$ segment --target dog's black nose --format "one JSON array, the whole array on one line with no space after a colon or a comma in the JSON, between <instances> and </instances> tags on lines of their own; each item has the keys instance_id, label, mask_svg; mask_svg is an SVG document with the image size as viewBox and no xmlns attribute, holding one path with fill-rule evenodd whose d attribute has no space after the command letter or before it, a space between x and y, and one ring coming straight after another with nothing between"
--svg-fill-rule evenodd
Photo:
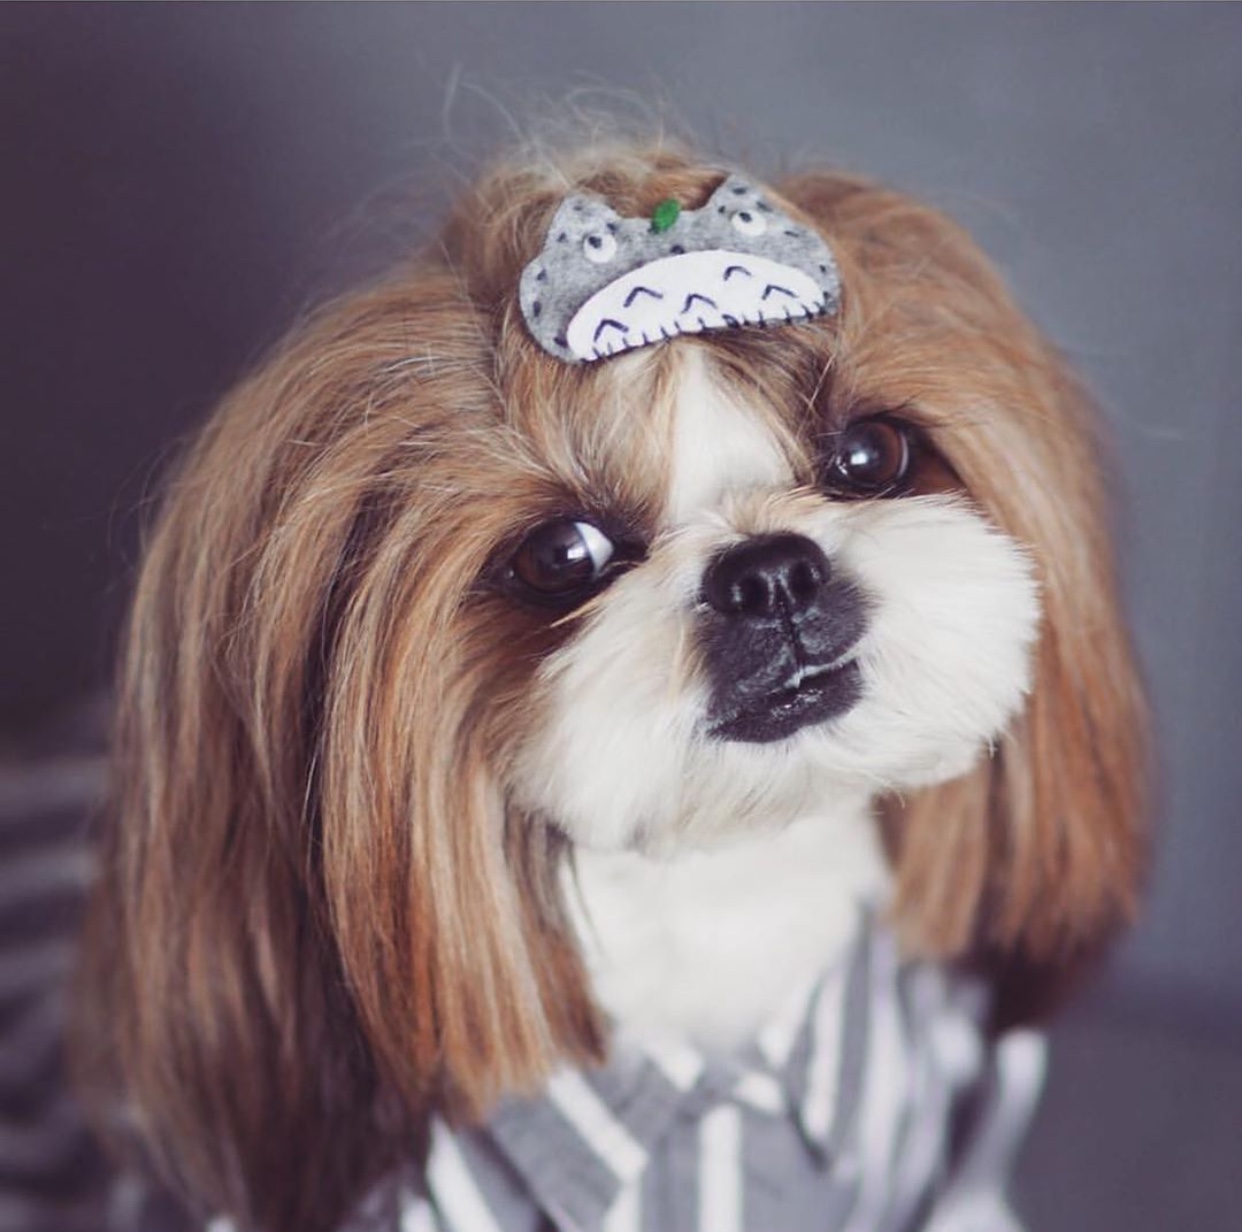
<instances>
[{"instance_id":1,"label":"dog's black nose","mask_svg":"<svg viewBox=\"0 0 1242 1232\"><path fill-rule=\"evenodd\" d=\"M783 615L790 619L814 607L831 576L831 566L825 554L813 540L795 534L779 534L750 539L722 553L706 571L703 582L703 597L710 606L722 615L767 620Z\"/></svg>"}]
</instances>

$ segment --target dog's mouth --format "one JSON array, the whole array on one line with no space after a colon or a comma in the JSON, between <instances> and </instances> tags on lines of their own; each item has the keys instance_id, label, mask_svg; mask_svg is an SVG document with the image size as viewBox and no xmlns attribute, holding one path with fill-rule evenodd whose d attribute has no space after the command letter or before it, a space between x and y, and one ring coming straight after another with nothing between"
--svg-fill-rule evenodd
<instances>
[{"instance_id":1,"label":"dog's mouth","mask_svg":"<svg viewBox=\"0 0 1242 1232\"><path fill-rule=\"evenodd\" d=\"M708 734L714 739L753 743L771 743L788 738L804 728L822 723L843 714L858 701L862 690L861 668L857 657L849 656L828 665L800 667L791 682L778 690L736 703L727 713L714 716L708 726Z\"/></svg>"}]
</instances>

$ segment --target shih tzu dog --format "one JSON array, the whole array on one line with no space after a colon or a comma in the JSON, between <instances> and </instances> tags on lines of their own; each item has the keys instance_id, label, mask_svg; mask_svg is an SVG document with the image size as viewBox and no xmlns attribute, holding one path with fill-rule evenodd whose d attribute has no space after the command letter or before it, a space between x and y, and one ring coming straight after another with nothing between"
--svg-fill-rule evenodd
<instances>
[{"instance_id":1,"label":"shih tzu dog","mask_svg":"<svg viewBox=\"0 0 1242 1232\"><path fill-rule=\"evenodd\" d=\"M1039 1083L1038 1009L1131 912L1141 858L1142 702L1116 603L1092 420L1082 393L970 241L947 219L904 197L842 174L806 173L771 189L665 148L622 147L500 167L461 200L435 247L376 287L322 311L226 402L174 479L137 588L119 697L115 813L88 938L78 1049L89 1090L113 1131L218 1226L266 1232L384 1229L756 1232L995 1232L1013 1226L1004 1177Z\"/></svg>"}]
</instances>

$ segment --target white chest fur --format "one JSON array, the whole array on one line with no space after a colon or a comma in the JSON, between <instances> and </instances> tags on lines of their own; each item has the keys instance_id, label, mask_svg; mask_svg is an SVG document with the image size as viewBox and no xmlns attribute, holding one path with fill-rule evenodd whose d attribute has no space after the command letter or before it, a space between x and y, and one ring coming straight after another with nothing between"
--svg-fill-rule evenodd
<instances>
[{"instance_id":1,"label":"white chest fur","mask_svg":"<svg viewBox=\"0 0 1242 1232\"><path fill-rule=\"evenodd\" d=\"M597 997L625 1036L682 1038L708 1051L728 1051L745 1043L784 1000L834 962L851 941L859 902L884 895L888 874L868 806L862 801L830 812L806 817L779 831L757 834L711 849L662 860L629 852L607 853L579 850L569 894Z\"/></svg>"}]
</instances>

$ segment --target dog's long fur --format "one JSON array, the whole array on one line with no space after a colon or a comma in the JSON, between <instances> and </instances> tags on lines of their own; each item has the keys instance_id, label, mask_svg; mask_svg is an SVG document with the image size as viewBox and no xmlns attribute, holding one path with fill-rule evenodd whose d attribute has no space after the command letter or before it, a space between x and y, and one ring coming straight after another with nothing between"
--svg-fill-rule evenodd
<instances>
[{"instance_id":1,"label":"dog's long fur","mask_svg":"<svg viewBox=\"0 0 1242 1232\"><path fill-rule=\"evenodd\" d=\"M382 284L323 310L226 401L173 480L136 592L119 693L114 817L88 937L77 1051L97 1105L197 1202L267 1232L326 1231L435 1110L476 1117L500 1091L532 1088L560 1058L587 1064L605 1056L608 1030L591 992L557 875L568 842L557 828L521 810L508 789L539 664L574 634L574 622L533 618L479 581L516 529L572 506L621 510L632 525L654 534L669 478L671 420L658 411L667 365L651 360L652 413L637 416L602 364L569 368L538 351L517 314L515 286L567 190L600 193L622 214L646 213L667 196L697 206L722 176L680 152L628 148L496 170L460 203L437 246ZM1090 955L1132 909L1142 852L1143 706L1117 606L1094 425L1083 393L966 236L938 213L862 180L816 171L776 186L785 208L821 229L839 260L845 296L841 315L808 327L724 332L680 344L704 349L729 384L766 408L807 484L814 437L862 409L902 408L922 424L951 472L945 482L1034 559L1043 616L1026 708L970 773L883 802L896 889L892 918L909 954L1064 972Z\"/></svg>"}]
</instances>

